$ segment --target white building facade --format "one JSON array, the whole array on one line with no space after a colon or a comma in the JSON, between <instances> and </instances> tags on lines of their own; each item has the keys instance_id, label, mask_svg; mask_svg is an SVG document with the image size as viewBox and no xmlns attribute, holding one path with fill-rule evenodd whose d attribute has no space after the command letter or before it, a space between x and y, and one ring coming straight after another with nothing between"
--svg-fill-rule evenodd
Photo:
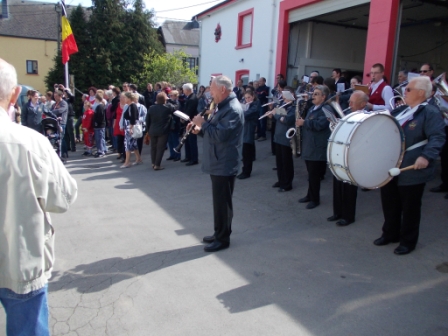
<instances>
[{"instance_id":1,"label":"white building facade","mask_svg":"<svg viewBox=\"0 0 448 336\"><path fill-rule=\"evenodd\" d=\"M197 15L197 19L200 23L200 48L199 71L199 84L207 86L211 76L225 75L231 78L235 84L238 79L242 79L244 83L264 77L267 81L267 85L272 88L275 84L275 62L277 42L279 9L280 0L228 0Z\"/></svg>"}]
</instances>

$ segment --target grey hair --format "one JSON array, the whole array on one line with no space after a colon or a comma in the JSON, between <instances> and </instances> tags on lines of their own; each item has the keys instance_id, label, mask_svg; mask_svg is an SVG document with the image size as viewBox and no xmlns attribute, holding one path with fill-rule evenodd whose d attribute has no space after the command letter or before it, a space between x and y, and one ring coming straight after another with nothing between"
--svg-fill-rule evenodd
<instances>
[{"instance_id":1,"label":"grey hair","mask_svg":"<svg viewBox=\"0 0 448 336\"><path fill-rule=\"evenodd\" d=\"M314 90L318 90L322 92L322 93L326 98L327 100L330 94L330 92L327 86L323 85L317 85L314 89Z\"/></svg>"},{"instance_id":2,"label":"grey hair","mask_svg":"<svg viewBox=\"0 0 448 336\"><path fill-rule=\"evenodd\" d=\"M225 76L222 75L215 77L213 80L218 87L225 87L227 91L232 91L233 85L233 84L230 78L229 78Z\"/></svg>"},{"instance_id":3,"label":"grey hair","mask_svg":"<svg viewBox=\"0 0 448 336\"><path fill-rule=\"evenodd\" d=\"M426 76L418 76L420 77L416 77L410 80L409 84L414 83L415 83L415 88L421 90L423 90L425 93L425 98L427 99L431 96L432 92L432 84L430 78Z\"/></svg>"},{"instance_id":4,"label":"grey hair","mask_svg":"<svg viewBox=\"0 0 448 336\"><path fill-rule=\"evenodd\" d=\"M362 91L360 90L356 90L352 93L354 94L356 93L360 98L363 102L368 103L369 99L369 96Z\"/></svg>"},{"instance_id":5,"label":"grey hair","mask_svg":"<svg viewBox=\"0 0 448 336\"><path fill-rule=\"evenodd\" d=\"M9 99L13 89L17 86L17 74L15 68L10 64L0 58L0 101L4 101Z\"/></svg>"},{"instance_id":6,"label":"grey hair","mask_svg":"<svg viewBox=\"0 0 448 336\"><path fill-rule=\"evenodd\" d=\"M105 93L106 96L111 97L112 97L112 90L106 90Z\"/></svg>"},{"instance_id":7,"label":"grey hair","mask_svg":"<svg viewBox=\"0 0 448 336\"><path fill-rule=\"evenodd\" d=\"M193 84L189 83L185 83L187 84L183 84L182 89L185 90L193 91Z\"/></svg>"}]
</instances>

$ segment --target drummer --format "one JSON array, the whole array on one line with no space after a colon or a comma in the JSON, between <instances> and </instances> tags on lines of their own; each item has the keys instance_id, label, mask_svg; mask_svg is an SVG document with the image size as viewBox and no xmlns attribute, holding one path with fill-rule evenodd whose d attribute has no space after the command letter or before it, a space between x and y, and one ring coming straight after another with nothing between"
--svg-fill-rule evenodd
<instances>
[{"instance_id":1,"label":"drummer","mask_svg":"<svg viewBox=\"0 0 448 336\"><path fill-rule=\"evenodd\" d=\"M355 217L357 193L358 187L354 185L340 181L333 176L333 215L327 218L328 221L336 221L336 225L341 226L345 226L349 225L355 221ZM350 109L349 113L358 111L361 112L366 112L365 108L368 102L369 98L363 91L357 90L350 95L349 104Z\"/></svg>"},{"instance_id":2,"label":"drummer","mask_svg":"<svg viewBox=\"0 0 448 336\"><path fill-rule=\"evenodd\" d=\"M422 76L411 79L405 89L405 100L408 106L402 106L390 112L400 124L405 135L405 145L407 149L401 164L402 168L413 165L415 169L402 172L381 188L381 199L384 218L384 223L382 229L382 236L374 241L374 245L381 246L399 242L399 246L393 252L398 255L404 255L413 251L418 241L422 198L425 184L434 176L435 162L445 141L444 125L441 115L434 106L427 104L427 99L431 96L432 86L429 77Z\"/></svg>"}]
</instances>

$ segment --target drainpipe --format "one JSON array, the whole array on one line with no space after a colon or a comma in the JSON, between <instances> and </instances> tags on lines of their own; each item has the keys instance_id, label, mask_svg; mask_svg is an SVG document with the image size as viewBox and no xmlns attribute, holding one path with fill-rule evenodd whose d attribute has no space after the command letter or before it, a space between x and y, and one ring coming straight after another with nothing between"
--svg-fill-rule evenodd
<instances>
[{"instance_id":1,"label":"drainpipe","mask_svg":"<svg viewBox=\"0 0 448 336\"><path fill-rule=\"evenodd\" d=\"M275 34L275 27L277 12L276 10L277 6L277 0L272 0L272 9L271 30L270 46L269 53L269 65L268 69L267 83L271 83L275 86L275 80L272 83L271 81L273 75L274 67L274 51L276 39ZM274 77L275 78L275 74Z\"/></svg>"}]
</instances>

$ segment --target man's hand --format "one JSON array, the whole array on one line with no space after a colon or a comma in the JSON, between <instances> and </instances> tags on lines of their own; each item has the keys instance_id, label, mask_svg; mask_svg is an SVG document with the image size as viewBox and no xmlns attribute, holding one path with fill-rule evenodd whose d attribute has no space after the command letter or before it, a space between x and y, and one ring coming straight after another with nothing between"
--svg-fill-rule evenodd
<instances>
[{"instance_id":1,"label":"man's hand","mask_svg":"<svg viewBox=\"0 0 448 336\"><path fill-rule=\"evenodd\" d=\"M191 130L191 133L196 134L197 134L201 131L201 127L196 125L192 122L190 122L187 126L186 128L187 132L193 127L195 128Z\"/></svg>"},{"instance_id":2,"label":"man's hand","mask_svg":"<svg viewBox=\"0 0 448 336\"><path fill-rule=\"evenodd\" d=\"M304 119L300 118L296 120L296 123L295 123L297 127L303 126L304 123Z\"/></svg>"},{"instance_id":3,"label":"man's hand","mask_svg":"<svg viewBox=\"0 0 448 336\"><path fill-rule=\"evenodd\" d=\"M425 158L421 156L419 157L418 157L414 164L414 169L426 169L429 164L428 160Z\"/></svg>"},{"instance_id":4,"label":"man's hand","mask_svg":"<svg viewBox=\"0 0 448 336\"><path fill-rule=\"evenodd\" d=\"M373 104L369 103L366 104L367 110L372 111L373 109Z\"/></svg>"},{"instance_id":5,"label":"man's hand","mask_svg":"<svg viewBox=\"0 0 448 336\"><path fill-rule=\"evenodd\" d=\"M192 121L196 126L200 128L205 121L203 117L199 115L196 115L193 119Z\"/></svg>"}]
</instances>

